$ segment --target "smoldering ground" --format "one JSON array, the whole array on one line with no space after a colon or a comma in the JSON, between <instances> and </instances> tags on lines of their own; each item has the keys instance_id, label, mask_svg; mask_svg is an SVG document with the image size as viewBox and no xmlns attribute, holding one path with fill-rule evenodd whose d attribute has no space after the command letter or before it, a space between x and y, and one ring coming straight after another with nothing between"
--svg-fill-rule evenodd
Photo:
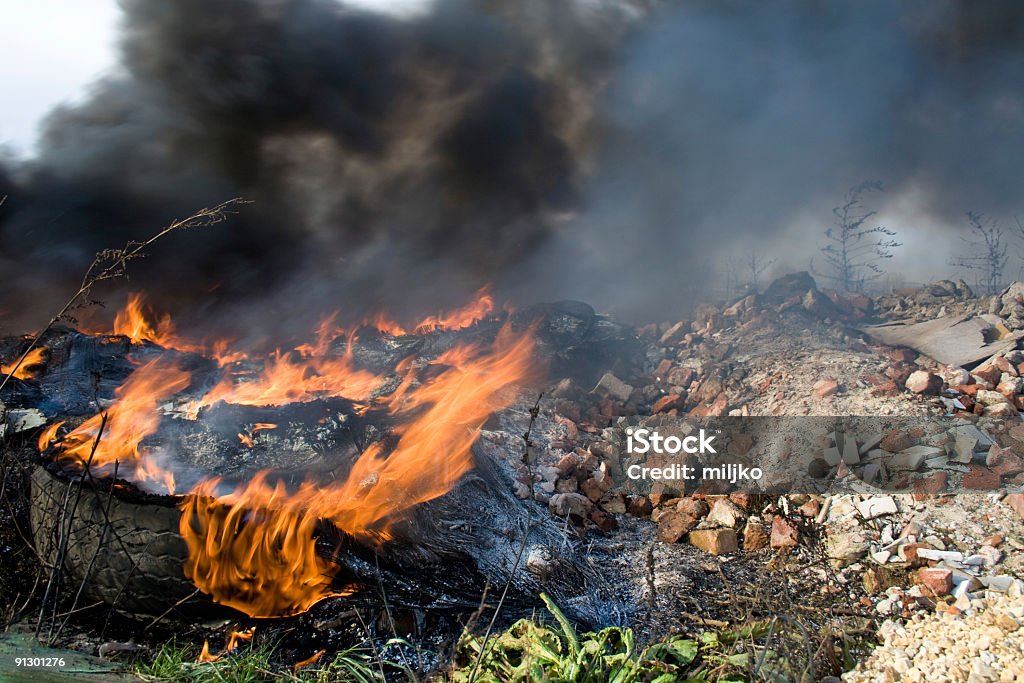
<instances>
[{"instance_id":1,"label":"smoldering ground","mask_svg":"<svg viewBox=\"0 0 1024 683\"><path fill-rule=\"evenodd\" d=\"M779 254L779 238L806 217L821 216L822 228L845 189L868 178L885 181L887 202L914 192L919 220L935 230L959 226L965 209L1010 217L1018 210L1024 110L1023 10L1014 2L762 3L484 2L441 0L411 18L351 10L332 0L241 0L165 3L125 0L120 71L97 83L86 103L55 111L45 123L37 158L7 165L0 180L7 202L0 210L0 254L5 275L4 315L10 320L63 291L96 249L136 238L197 207L239 195L255 200L225 227L173 237L137 269L132 286L149 290L158 302L201 319L242 311L248 324L304 310L389 308L400 311L461 302L484 282L495 281L500 296L526 301L574 296L637 319L671 317L698 297L723 252L751 247L769 252L784 265L806 267L817 233Z\"/></svg>"}]
</instances>

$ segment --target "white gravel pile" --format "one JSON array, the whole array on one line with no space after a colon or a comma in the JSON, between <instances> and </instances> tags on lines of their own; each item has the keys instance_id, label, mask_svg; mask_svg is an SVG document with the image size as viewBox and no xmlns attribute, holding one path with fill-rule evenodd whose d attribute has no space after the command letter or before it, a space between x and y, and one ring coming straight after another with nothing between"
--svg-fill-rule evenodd
<instances>
[{"instance_id":1,"label":"white gravel pile","mask_svg":"<svg viewBox=\"0 0 1024 683\"><path fill-rule=\"evenodd\" d=\"M912 683L936 683L962 681L973 683L1024 683L1024 597L989 593L974 612L966 616L958 615L956 611L916 615L904 624L893 621L885 621L879 631L885 642L854 670L844 675L843 680L853 683L887 683L901 681Z\"/></svg>"}]
</instances>

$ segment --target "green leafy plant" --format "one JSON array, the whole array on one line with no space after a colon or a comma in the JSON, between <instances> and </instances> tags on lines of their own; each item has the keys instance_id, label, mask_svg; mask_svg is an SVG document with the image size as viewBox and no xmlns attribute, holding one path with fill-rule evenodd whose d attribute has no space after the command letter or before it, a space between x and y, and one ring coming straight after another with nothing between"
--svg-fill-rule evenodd
<instances>
[{"instance_id":1,"label":"green leafy plant","mask_svg":"<svg viewBox=\"0 0 1024 683\"><path fill-rule=\"evenodd\" d=\"M681 681L696 683L715 681L745 681L751 666L751 655L737 649L738 641L760 637L767 629L763 622L725 633L708 633L697 639L679 635L642 647L638 646L634 632L630 628L612 627L579 635L565 615L549 597L542 593L541 597L555 621L549 624L523 619L514 624L505 632L487 640L466 633L460 643L463 665L447 674L452 683L520 681L539 681L589 683L667 683Z\"/></svg>"}]
</instances>

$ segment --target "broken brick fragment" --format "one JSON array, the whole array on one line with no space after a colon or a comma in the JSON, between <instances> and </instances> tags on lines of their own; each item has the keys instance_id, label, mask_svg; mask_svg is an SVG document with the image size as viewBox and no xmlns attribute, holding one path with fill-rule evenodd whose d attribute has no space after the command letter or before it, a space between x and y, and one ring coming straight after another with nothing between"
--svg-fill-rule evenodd
<instances>
[{"instance_id":1,"label":"broken brick fragment","mask_svg":"<svg viewBox=\"0 0 1024 683\"><path fill-rule=\"evenodd\" d=\"M999 488L1001 482L999 474L991 470L976 466L971 466L971 471L964 474L962 485L964 489L975 490L994 490Z\"/></svg>"},{"instance_id":2,"label":"broken brick fragment","mask_svg":"<svg viewBox=\"0 0 1024 683\"><path fill-rule=\"evenodd\" d=\"M775 549L795 547L798 543L799 536L796 527L782 517L777 516L772 519L771 529L770 546Z\"/></svg>"},{"instance_id":3,"label":"broken brick fragment","mask_svg":"<svg viewBox=\"0 0 1024 683\"><path fill-rule=\"evenodd\" d=\"M684 407L685 402L685 398L678 394L669 394L657 400L652 407L652 414L664 413L674 409L680 409Z\"/></svg>"},{"instance_id":4,"label":"broken brick fragment","mask_svg":"<svg viewBox=\"0 0 1024 683\"><path fill-rule=\"evenodd\" d=\"M939 596L948 594L952 591L953 585L952 570L945 568L936 567L932 568L923 568L919 569L916 575L916 580L917 584L925 588L934 595Z\"/></svg>"},{"instance_id":5,"label":"broken brick fragment","mask_svg":"<svg viewBox=\"0 0 1024 683\"><path fill-rule=\"evenodd\" d=\"M928 497L945 493L948 481L948 474L944 471L938 471L926 477L914 481L913 486L914 496L915 500L922 500Z\"/></svg>"},{"instance_id":6,"label":"broken brick fragment","mask_svg":"<svg viewBox=\"0 0 1024 683\"><path fill-rule=\"evenodd\" d=\"M820 398L825 398L836 394L839 390L839 382L834 378L829 377L818 380L813 386L813 390L816 396Z\"/></svg>"}]
</instances>

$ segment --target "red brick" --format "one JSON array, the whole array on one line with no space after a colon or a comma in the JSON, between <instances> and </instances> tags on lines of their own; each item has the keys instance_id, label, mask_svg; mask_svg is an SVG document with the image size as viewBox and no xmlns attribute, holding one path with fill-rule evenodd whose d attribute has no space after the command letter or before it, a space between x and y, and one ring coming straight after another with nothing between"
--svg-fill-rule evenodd
<instances>
[{"instance_id":1,"label":"red brick","mask_svg":"<svg viewBox=\"0 0 1024 683\"><path fill-rule=\"evenodd\" d=\"M820 398L825 398L833 395L837 393L839 389L839 382L834 378L824 378L817 381L813 386L814 394Z\"/></svg>"},{"instance_id":2,"label":"red brick","mask_svg":"<svg viewBox=\"0 0 1024 683\"><path fill-rule=\"evenodd\" d=\"M939 596L949 594L952 590L953 586L952 573L949 569L935 567L937 568L922 568L918 570L916 577L916 583L925 588L933 594Z\"/></svg>"},{"instance_id":3,"label":"red brick","mask_svg":"<svg viewBox=\"0 0 1024 683\"><path fill-rule=\"evenodd\" d=\"M795 527L790 523L781 517L777 516L772 519L770 546L776 549L782 548L795 547L798 543L798 533Z\"/></svg>"},{"instance_id":4,"label":"red brick","mask_svg":"<svg viewBox=\"0 0 1024 683\"><path fill-rule=\"evenodd\" d=\"M940 494L945 492L948 480L948 474L944 471L937 471L929 476L915 480L913 486L914 496L915 500L921 500L928 497Z\"/></svg>"},{"instance_id":5,"label":"red brick","mask_svg":"<svg viewBox=\"0 0 1024 683\"><path fill-rule=\"evenodd\" d=\"M669 410L682 408L686 400L681 396L677 394L669 394L657 400L652 407L652 414L657 414L669 411Z\"/></svg>"},{"instance_id":6,"label":"red brick","mask_svg":"<svg viewBox=\"0 0 1024 683\"><path fill-rule=\"evenodd\" d=\"M963 480L963 488L971 490L991 490L998 489L1001 483L999 474L988 469L975 466L971 466L971 471L965 474Z\"/></svg>"}]
</instances>

